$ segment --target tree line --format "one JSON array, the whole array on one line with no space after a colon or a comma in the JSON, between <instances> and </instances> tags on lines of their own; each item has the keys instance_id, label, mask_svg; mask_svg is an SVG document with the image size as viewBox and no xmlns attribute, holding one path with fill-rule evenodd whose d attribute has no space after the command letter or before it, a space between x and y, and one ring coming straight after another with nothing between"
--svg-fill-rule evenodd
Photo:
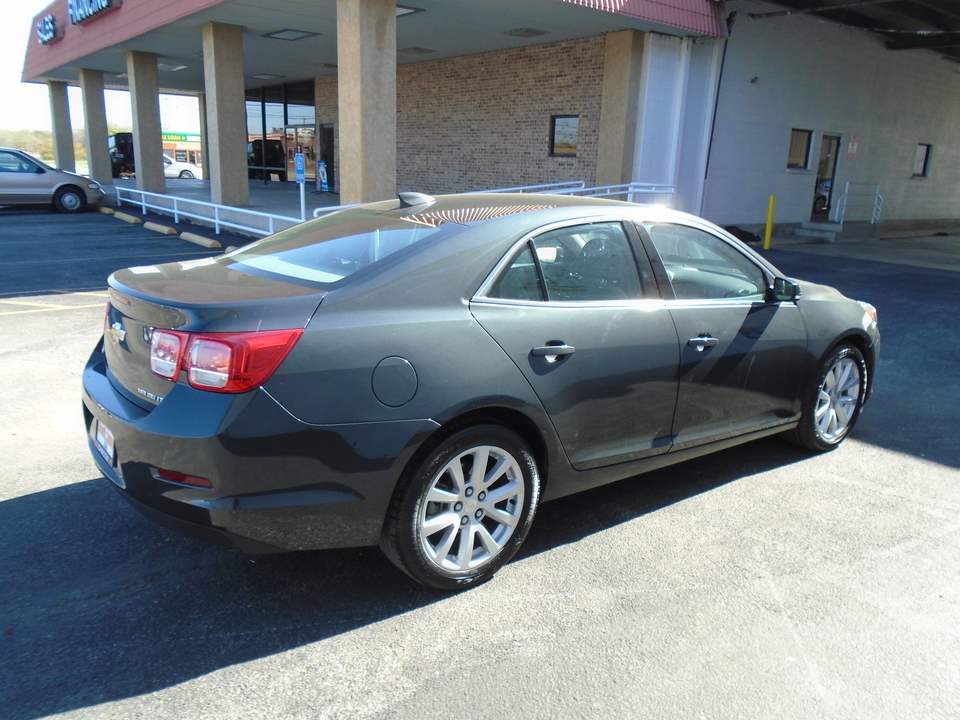
<instances>
[{"instance_id":1,"label":"tree line","mask_svg":"<svg viewBox=\"0 0 960 720\"><path fill-rule=\"evenodd\" d=\"M6 130L0 129L0 146L21 149L45 162L53 164L54 160L54 148L52 130ZM75 159L79 163L85 163L87 159L85 144L86 138L85 129L81 128L73 130L73 135ZM129 132L129 128L108 126L108 133Z\"/></svg>"}]
</instances>

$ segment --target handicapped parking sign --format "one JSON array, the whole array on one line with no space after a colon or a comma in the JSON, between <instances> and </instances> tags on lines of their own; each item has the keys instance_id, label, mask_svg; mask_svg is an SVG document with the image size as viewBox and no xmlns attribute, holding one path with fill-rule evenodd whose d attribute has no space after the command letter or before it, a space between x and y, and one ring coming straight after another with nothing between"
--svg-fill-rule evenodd
<instances>
[{"instance_id":1,"label":"handicapped parking sign","mask_svg":"<svg viewBox=\"0 0 960 720\"><path fill-rule=\"evenodd\" d=\"M305 157L304 153L297 153L294 155L295 163L296 182L301 184L305 183Z\"/></svg>"}]
</instances>

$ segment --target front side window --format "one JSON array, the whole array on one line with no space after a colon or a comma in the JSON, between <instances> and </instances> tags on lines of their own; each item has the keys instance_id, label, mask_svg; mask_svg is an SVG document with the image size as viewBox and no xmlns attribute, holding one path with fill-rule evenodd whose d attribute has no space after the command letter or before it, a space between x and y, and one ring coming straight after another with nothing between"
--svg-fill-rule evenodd
<instances>
[{"instance_id":1,"label":"front side window","mask_svg":"<svg viewBox=\"0 0 960 720\"><path fill-rule=\"evenodd\" d=\"M642 297L642 287L635 258L622 226L619 222L605 222L565 227L543 233L524 245L494 284L487 296L504 299L579 302L632 299Z\"/></svg>"},{"instance_id":2,"label":"front side window","mask_svg":"<svg viewBox=\"0 0 960 720\"><path fill-rule=\"evenodd\" d=\"M644 226L665 268L675 295L677 299L746 299L757 301L765 299L767 283L765 273L753 262L722 239L699 229L687 226L663 223Z\"/></svg>"},{"instance_id":3,"label":"front side window","mask_svg":"<svg viewBox=\"0 0 960 720\"><path fill-rule=\"evenodd\" d=\"M38 165L31 161L16 154L7 152L0 152L0 172L23 173L36 173L38 169Z\"/></svg>"}]
</instances>

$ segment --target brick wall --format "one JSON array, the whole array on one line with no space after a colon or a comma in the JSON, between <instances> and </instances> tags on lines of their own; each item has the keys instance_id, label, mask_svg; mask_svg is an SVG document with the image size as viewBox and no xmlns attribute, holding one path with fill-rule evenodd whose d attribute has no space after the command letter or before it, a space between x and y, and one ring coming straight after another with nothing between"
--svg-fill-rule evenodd
<instances>
[{"instance_id":1,"label":"brick wall","mask_svg":"<svg viewBox=\"0 0 960 720\"><path fill-rule=\"evenodd\" d=\"M398 67L398 178L398 190L443 193L579 179L591 183L595 182L604 54L604 37L592 38L402 66ZM552 115L580 115L577 157L550 157L551 119ZM337 123L337 78L324 77L316 80L317 124Z\"/></svg>"}]
</instances>

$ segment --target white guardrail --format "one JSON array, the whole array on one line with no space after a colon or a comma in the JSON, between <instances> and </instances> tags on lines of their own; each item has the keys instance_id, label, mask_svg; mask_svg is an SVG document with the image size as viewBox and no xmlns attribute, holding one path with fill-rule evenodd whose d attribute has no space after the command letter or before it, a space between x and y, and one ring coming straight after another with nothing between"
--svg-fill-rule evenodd
<instances>
[{"instance_id":1,"label":"white guardrail","mask_svg":"<svg viewBox=\"0 0 960 720\"><path fill-rule=\"evenodd\" d=\"M268 235L306 220L304 211L299 218L216 204L199 200L142 191L137 189L116 187L118 207L127 204L138 207L144 212L150 210L173 215L175 223L182 217L212 224L218 235L223 227L259 235ZM633 202L636 195L669 195L675 192L675 186L646 183L631 183L587 188L583 180L519 186L480 191L476 193L491 193L528 192L538 194L557 194L600 197L627 196L628 201ZM362 203L317 207L311 212L314 218L339 210L356 207ZM278 229L277 223L284 225Z\"/></svg>"},{"instance_id":2,"label":"white guardrail","mask_svg":"<svg viewBox=\"0 0 960 720\"><path fill-rule=\"evenodd\" d=\"M223 227L259 235L269 235L279 230L302 222L307 218L286 216L221 205L198 200L148 192L130 188L116 187L118 207L127 204L140 207L142 213L151 210L173 215L175 222L179 222L181 217L193 219L212 224L218 235ZM249 224L255 219L259 220L259 224ZM278 228L277 223L282 223L284 228Z\"/></svg>"}]
</instances>

